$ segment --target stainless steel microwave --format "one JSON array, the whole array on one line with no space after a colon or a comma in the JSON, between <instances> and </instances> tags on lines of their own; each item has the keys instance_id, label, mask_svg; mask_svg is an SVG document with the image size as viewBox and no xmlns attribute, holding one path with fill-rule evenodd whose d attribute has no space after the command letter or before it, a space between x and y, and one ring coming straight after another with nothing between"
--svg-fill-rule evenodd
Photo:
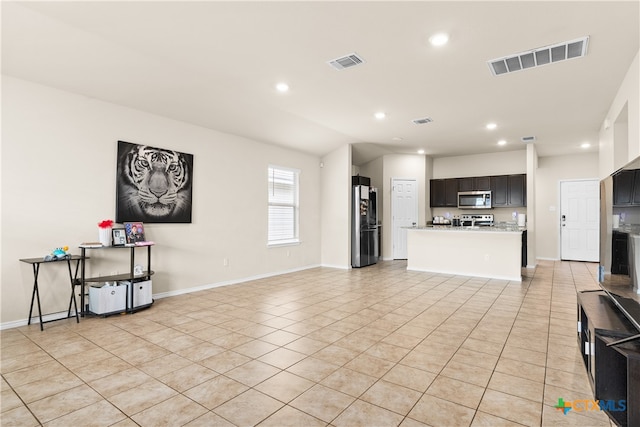
<instances>
[{"instance_id":1,"label":"stainless steel microwave","mask_svg":"<svg viewBox=\"0 0 640 427\"><path fill-rule=\"evenodd\" d=\"M468 192L458 192L458 208L463 209L492 209L492 196L491 191L470 191Z\"/></svg>"}]
</instances>

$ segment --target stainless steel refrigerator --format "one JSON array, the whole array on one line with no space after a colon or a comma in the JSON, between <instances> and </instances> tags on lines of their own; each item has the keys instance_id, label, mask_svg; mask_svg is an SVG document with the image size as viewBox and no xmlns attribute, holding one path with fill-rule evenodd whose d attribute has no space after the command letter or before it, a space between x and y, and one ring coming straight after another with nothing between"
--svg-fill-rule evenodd
<instances>
[{"instance_id":1,"label":"stainless steel refrigerator","mask_svg":"<svg viewBox=\"0 0 640 427\"><path fill-rule=\"evenodd\" d=\"M354 177L352 188L352 252L351 256L352 262L352 267L362 267L375 264L379 258L377 200L377 189L361 183L369 181L363 177Z\"/></svg>"}]
</instances>

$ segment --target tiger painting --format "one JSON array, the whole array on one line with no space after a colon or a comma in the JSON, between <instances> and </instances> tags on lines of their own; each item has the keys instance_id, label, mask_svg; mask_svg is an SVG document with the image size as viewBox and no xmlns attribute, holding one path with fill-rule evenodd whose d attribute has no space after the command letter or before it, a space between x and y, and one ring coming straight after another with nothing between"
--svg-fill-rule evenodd
<instances>
[{"instance_id":1,"label":"tiger painting","mask_svg":"<svg viewBox=\"0 0 640 427\"><path fill-rule=\"evenodd\" d=\"M118 173L116 222L140 221L150 223L191 223L192 178L193 160L192 155L164 149L118 141Z\"/></svg>"}]
</instances>

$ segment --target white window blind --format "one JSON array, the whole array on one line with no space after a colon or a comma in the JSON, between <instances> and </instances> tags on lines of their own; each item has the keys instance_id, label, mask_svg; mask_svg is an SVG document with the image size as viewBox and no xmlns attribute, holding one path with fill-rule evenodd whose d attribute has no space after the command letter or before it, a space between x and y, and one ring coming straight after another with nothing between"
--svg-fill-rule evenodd
<instances>
[{"instance_id":1,"label":"white window blind","mask_svg":"<svg viewBox=\"0 0 640 427\"><path fill-rule=\"evenodd\" d=\"M268 219L268 245L294 243L299 242L298 229L298 181L299 171L294 169L283 168L275 166L269 166L268 171L269 194Z\"/></svg>"}]
</instances>

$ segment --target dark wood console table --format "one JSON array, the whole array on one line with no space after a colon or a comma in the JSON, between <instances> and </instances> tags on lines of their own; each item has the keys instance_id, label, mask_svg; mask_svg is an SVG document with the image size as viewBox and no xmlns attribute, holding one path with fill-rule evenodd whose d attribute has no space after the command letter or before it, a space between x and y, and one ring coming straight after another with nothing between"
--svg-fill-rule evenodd
<instances>
[{"instance_id":1,"label":"dark wood console table","mask_svg":"<svg viewBox=\"0 0 640 427\"><path fill-rule=\"evenodd\" d=\"M20 259L19 261L32 265L34 278L31 302L29 314L28 325L30 325L32 319L34 300L37 300L39 322L41 331L43 330L43 324L46 323L66 319L71 317L71 308L73 304L75 311L76 322L79 323L79 312L74 293L74 287L80 283L77 277L78 271L78 267L80 264L84 265L85 256L84 251L81 256L73 255L69 257L47 261L42 258L32 258ZM50 264L67 261L71 291L67 317L45 321L43 321L39 291L38 277L41 264ZM75 270L75 275L72 271L72 261L76 261Z\"/></svg>"}]
</instances>

